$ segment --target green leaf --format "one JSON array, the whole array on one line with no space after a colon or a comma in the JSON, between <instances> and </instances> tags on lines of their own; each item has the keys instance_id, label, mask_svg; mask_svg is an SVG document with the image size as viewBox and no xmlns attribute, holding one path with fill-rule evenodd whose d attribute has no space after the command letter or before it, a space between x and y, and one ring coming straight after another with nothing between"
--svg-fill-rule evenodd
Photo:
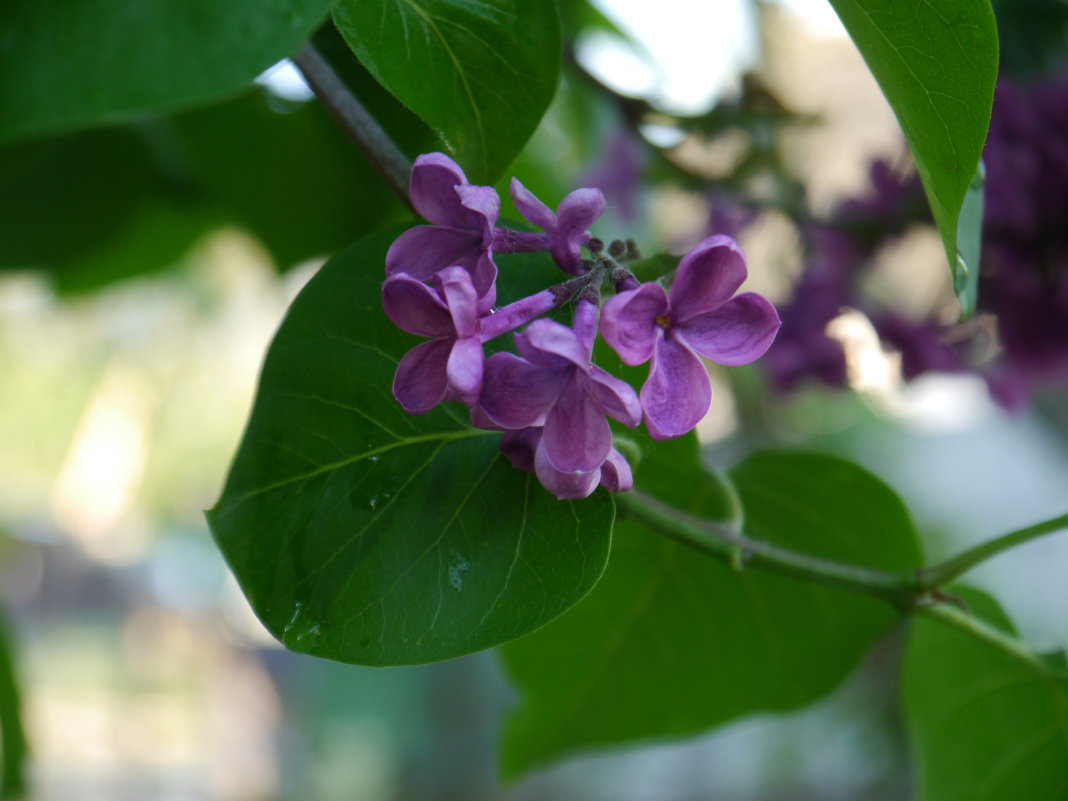
<instances>
[{"instance_id":1,"label":"green leaf","mask_svg":"<svg viewBox=\"0 0 1068 801\"><path fill-rule=\"evenodd\" d=\"M918 801L949 801L979 798L983 801L1053 800L1068 798L1068 685L1041 674L1015 657L936 620L920 618L913 622L904 663L903 683L904 709L916 767ZM955 588L975 615L1010 634L1014 628L994 599L976 590Z\"/></svg>"},{"instance_id":2,"label":"green leaf","mask_svg":"<svg viewBox=\"0 0 1068 801\"><path fill-rule=\"evenodd\" d=\"M203 233L226 224L242 226L265 243L280 268L287 268L302 260L335 252L353 239L405 214L403 207L317 102L277 111L269 94L257 90L233 101L171 117L21 143L0 150L0 267L39 267L51 272L61 291L79 291L172 265Z\"/></svg>"},{"instance_id":3,"label":"green leaf","mask_svg":"<svg viewBox=\"0 0 1068 801\"><path fill-rule=\"evenodd\" d=\"M522 702L505 723L501 762L508 776L581 749L656 737L689 735L753 712L794 710L824 695L848 674L868 648L899 619L893 609L877 600L754 570L738 571L665 538L629 519L618 523L610 563L603 580L587 598L554 623L501 649L504 665L521 692ZM913 527L898 497L879 480L855 465L824 455L765 452L751 457L730 472L744 510L747 534L816 556L884 569L912 569L921 563ZM640 466L635 479L640 487L694 515L712 519L728 517L729 495L724 485L698 467L694 442L685 442L690 454L681 453L679 442L654 445Z\"/></svg>"},{"instance_id":4,"label":"green leaf","mask_svg":"<svg viewBox=\"0 0 1068 801\"><path fill-rule=\"evenodd\" d=\"M875 77L895 113L911 149L942 239L958 295L966 315L972 310L967 273L978 274L978 263L971 263L958 241L960 224L969 229L978 223L960 218L976 214L976 203L961 211L981 155L988 128L998 67L997 29L989 0L957 0L953 2L901 2L897 0L830 0Z\"/></svg>"},{"instance_id":5,"label":"green leaf","mask_svg":"<svg viewBox=\"0 0 1068 801\"><path fill-rule=\"evenodd\" d=\"M510 0L341 0L334 9L335 23L355 54L369 71L400 100L432 127L474 183L493 183L531 136L554 94L560 66L560 30L554 3Z\"/></svg>"},{"instance_id":6,"label":"green leaf","mask_svg":"<svg viewBox=\"0 0 1068 801\"><path fill-rule=\"evenodd\" d=\"M400 357L419 340L396 329L382 312L380 294L384 257L396 231L367 237L331 260L298 296L268 351L252 415L219 503L208 515L213 533L251 604L268 629L291 649L347 662L373 665L419 663L449 658L496 645L547 623L585 595L601 577L607 559L614 507L604 491L580 502L557 501L531 475L515 469L497 451L497 434L468 427L465 411L447 404L419 417L407 415L390 395L393 375ZM512 269L528 274L544 261L544 254L527 254L525 263L502 266L502 295L511 300L506 281Z\"/></svg>"},{"instance_id":7,"label":"green leaf","mask_svg":"<svg viewBox=\"0 0 1068 801\"><path fill-rule=\"evenodd\" d=\"M4 616L0 616L0 763L0 798L22 798L25 790L25 775L27 743L22 721L20 696L7 622Z\"/></svg>"},{"instance_id":8,"label":"green leaf","mask_svg":"<svg viewBox=\"0 0 1068 801\"><path fill-rule=\"evenodd\" d=\"M982 228L984 197L985 169L984 164L980 161L963 203L958 223L957 240L959 253L955 271L953 276L955 292L961 304L963 316L968 317L974 312L977 300L982 239Z\"/></svg>"},{"instance_id":9,"label":"green leaf","mask_svg":"<svg viewBox=\"0 0 1068 801\"><path fill-rule=\"evenodd\" d=\"M129 119L147 111L171 111L218 99L239 91L269 66L293 53L320 23L331 5L330 0L189 0L185 2L145 4L136 0L10 0L0 7L0 141Z\"/></svg>"}]
</instances>

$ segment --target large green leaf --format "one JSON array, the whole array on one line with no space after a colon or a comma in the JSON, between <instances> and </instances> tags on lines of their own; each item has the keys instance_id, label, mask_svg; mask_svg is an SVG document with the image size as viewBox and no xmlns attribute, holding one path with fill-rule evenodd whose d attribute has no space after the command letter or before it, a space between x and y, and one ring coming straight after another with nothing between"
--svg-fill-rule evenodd
<instances>
[{"instance_id":1,"label":"large green leaf","mask_svg":"<svg viewBox=\"0 0 1068 801\"><path fill-rule=\"evenodd\" d=\"M531 475L514 469L497 451L497 434L469 428L461 411L445 405L417 418L404 413L389 392L397 361L418 340L395 329L381 310L380 290L384 260L391 236L377 233L338 255L316 275L295 301L268 352L253 412L222 496L209 518L213 532L252 606L268 629L294 650L359 664L419 663L453 657L510 640L548 622L584 596L600 578L607 560L614 504L603 490L581 502L556 501ZM509 299L508 275L535 272L543 253L502 262L502 297Z\"/></svg>"},{"instance_id":2,"label":"large green leaf","mask_svg":"<svg viewBox=\"0 0 1068 801\"><path fill-rule=\"evenodd\" d=\"M189 0L167 3L146 3L135 0L6 0L0 7L0 141L126 119L148 111L170 111L213 100L239 91L270 65L294 52L320 23L331 5L330 0Z\"/></svg>"},{"instance_id":3,"label":"large green leaf","mask_svg":"<svg viewBox=\"0 0 1068 801\"><path fill-rule=\"evenodd\" d=\"M600 585L583 601L554 623L501 649L505 666L522 693L522 703L506 721L501 767L509 775L583 748L648 738L692 734L748 713L797 709L831 690L899 617L889 607L873 599L754 570L738 571L667 539L628 519L618 523L609 567ZM877 479L857 466L828 456L766 452L750 457L731 473L744 510L746 532L755 537L822 557L887 569L911 569L920 563L913 527L899 499ZM674 444L652 448L636 474L639 486L693 514L709 518L725 516L724 487Z\"/></svg>"},{"instance_id":4,"label":"large green leaf","mask_svg":"<svg viewBox=\"0 0 1068 801\"><path fill-rule=\"evenodd\" d=\"M903 687L905 712L915 761L918 801L1019 801L1023 799L1062 801L1068 798L1068 685L1040 673L1017 658L938 621L919 618L913 623L904 664ZM1008 633L1014 633L1012 625L994 599L974 589L954 590L964 598L971 612Z\"/></svg>"},{"instance_id":5,"label":"large green leaf","mask_svg":"<svg viewBox=\"0 0 1068 801\"><path fill-rule=\"evenodd\" d=\"M961 225L969 229L979 223L969 220L961 222L962 208L980 158L989 123L998 66L997 29L989 0L954 0L950 2L902 2L898 0L830 0L881 87L897 117L914 156L940 233L954 279L954 285L966 315L974 309L974 283L979 264L965 262L970 255L957 244ZM963 213L981 219L981 204L970 203Z\"/></svg>"},{"instance_id":6,"label":"large green leaf","mask_svg":"<svg viewBox=\"0 0 1068 801\"><path fill-rule=\"evenodd\" d=\"M524 0L341 0L334 9L334 21L357 57L383 85L438 132L449 151L460 162L474 183L492 183L513 159L536 128L555 91L560 65L560 34L555 3Z\"/></svg>"},{"instance_id":7,"label":"large green leaf","mask_svg":"<svg viewBox=\"0 0 1068 801\"><path fill-rule=\"evenodd\" d=\"M233 101L171 117L19 143L0 150L0 267L37 267L49 270L62 290L79 290L172 265L201 234L225 224L242 226L264 242L282 269L302 260L329 254L405 212L402 206L322 108L314 102L275 111L271 96L258 90Z\"/></svg>"}]
</instances>

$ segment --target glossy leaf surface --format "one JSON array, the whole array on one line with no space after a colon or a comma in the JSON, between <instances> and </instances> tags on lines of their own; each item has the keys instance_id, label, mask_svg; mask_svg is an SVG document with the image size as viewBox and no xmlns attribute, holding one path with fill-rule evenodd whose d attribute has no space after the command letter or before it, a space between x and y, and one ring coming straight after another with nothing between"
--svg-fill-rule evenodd
<instances>
[{"instance_id":1,"label":"glossy leaf surface","mask_svg":"<svg viewBox=\"0 0 1068 801\"><path fill-rule=\"evenodd\" d=\"M1062 799L1068 796L1068 683L1040 675L1033 667L990 645L938 621L920 618L913 622L903 672L904 707L915 764L918 801L945 801L951 799L981 799L985 801L1016 801L1020 799ZM972 613L1012 635L1013 626L994 599L981 592L970 589L953 591L963 597Z\"/></svg>"},{"instance_id":2,"label":"glossy leaf surface","mask_svg":"<svg viewBox=\"0 0 1068 801\"><path fill-rule=\"evenodd\" d=\"M390 395L391 380L400 357L419 340L396 329L382 313L380 295L384 257L395 232L364 239L329 262L296 299L269 350L250 421L219 504L209 514L212 530L253 607L268 629L291 649L348 662L373 665L428 662L461 655L515 638L551 620L585 595L603 574L609 547L614 504L603 491L581 502L560 502L497 453L497 434L469 428L463 407L440 406L420 418L407 415ZM513 259L508 266L528 275L542 262L529 255L524 268Z\"/></svg>"},{"instance_id":3,"label":"glossy leaf surface","mask_svg":"<svg viewBox=\"0 0 1068 801\"><path fill-rule=\"evenodd\" d=\"M960 229L979 225L982 204L969 203L962 211L987 135L998 67L997 26L988 0L957 0L953 2L900 2L896 0L830 0L875 77L895 113L911 149L943 241L958 297L967 316L974 309L974 278L969 292L968 274L978 274L978 264L967 264L968 253L957 242Z\"/></svg>"},{"instance_id":4,"label":"glossy leaf surface","mask_svg":"<svg viewBox=\"0 0 1068 801\"><path fill-rule=\"evenodd\" d=\"M233 101L171 117L21 143L0 150L0 268L38 267L50 272L61 291L83 290L174 264L197 238L222 225L241 226L263 242L281 270L307 258L327 255L403 213L401 205L323 109L315 101L296 106L257 90Z\"/></svg>"},{"instance_id":5,"label":"glossy leaf surface","mask_svg":"<svg viewBox=\"0 0 1068 801\"><path fill-rule=\"evenodd\" d=\"M898 620L896 613L880 601L753 570L737 570L663 537L631 520L620 520L606 577L588 598L551 625L501 649L505 665L521 692L522 702L505 723L502 769L512 775L544 762L592 746L695 733L748 713L794 709L818 699L846 676L870 646ZM762 453L749 458L730 473L744 508L746 532L752 536L824 558L887 569L910 569L920 562L913 528L901 501L882 482L855 465L828 456L788 453ZM693 444L686 455L677 441L649 451L637 474L637 485L686 511L710 519L723 518L728 506L722 485L698 466Z\"/></svg>"},{"instance_id":6,"label":"glossy leaf surface","mask_svg":"<svg viewBox=\"0 0 1068 801\"><path fill-rule=\"evenodd\" d=\"M137 0L11 0L0 7L0 141L106 123L123 121L145 112L171 111L218 99L237 92L274 63L292 54L320 23L330 7L330 0L186 0L180 3L144 3Z\"/></svg>"},{"instance_id":7,"label":"glossy leaf surface","mask_svg":"<svg viewBox=\"0 0 1068 801\"><path fill-rule=\"evenodd\" d=\"M439 134L452 156L462 164L472 183L492 183L515 157L536 128L556 89L560 60L560 34L555 3L514 0L341 0L334 9L334 21L357 57L377 79Z\"/></svg>"}]
</instances>

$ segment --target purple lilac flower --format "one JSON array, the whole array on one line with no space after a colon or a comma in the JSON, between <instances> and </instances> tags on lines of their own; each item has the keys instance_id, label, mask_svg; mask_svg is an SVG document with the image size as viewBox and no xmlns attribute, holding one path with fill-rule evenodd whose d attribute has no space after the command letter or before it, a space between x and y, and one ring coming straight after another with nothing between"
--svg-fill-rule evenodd
<instances>
[{"instance_id":1,"label":"purple lilac flower","mask_svg":"<svg viewBox=\"0 0 1068 801\"><path fill-rule=\"evenodd\" d=\"M599 187L623 222L634 222L638 216L641 182L647 161L645 149L639 139L624 127L612 133L604 144L601 160L581 175L579 181L583 185Z\"/></svg>"},{"instance_id":2,"label":"purple lilac flower","mask_svg":"<svg viewBox=\"0 0 1068 801\"><path fill-rule=\"evenodd\" d=\"M693 428L707 412L711 401L711 382L700 355L725 365L741 365L754 361L766 352L781 324L775 308L759 294L750 292L734 295L747 276L744 257L738 245L729 237L718 235L704 239L681 260L668 292L654 282L618 294L606 302L600 332L626 364L636 365L652 359L648 377L641 390L640 398L650 436L658 440L680 436Z\"/></svg>"},{"instance_id":3,"label":"purple lilac flower","mask_svg":"<svg viewBox=\"0 0 1068 801\"><path fill-rule=\"evenodd\" d=\"M814 252L794 289L794 294L788 303L780 308L782 327L763 361L778 391L792 390L806 377L813 377L830 386L844 386L847 375L845 355L841 342L826 335L826 326L845 306L854 305L852 277L862 257L861 251L848 231L836 227L811 225L805 230Z\"/></svg>"},{"instance_id":4,"label":"purple lilac flower","mask_svg":"<svg viewBox=\"0 0 1068 801\"><path fill-rule=\"evenodd\" d=\"M492 308L496 298L495 282L497 269L492 259L494 231L499 213L499 198L494 188L470 185L462 169L443 153L420 155L413 166L410 183L410 196L415 209L434 225L414 227L402 234L389 249L386 259L386 276L402 273L427 282L437 273L447 267L460 266L469 272L478 295L480 312Z\"/></svg>"},{"instance_id":5,"label":"purple lilac flower","mask_svg":"<svg viewBox=\"0 0 1068 801\"><path fill-rule=\"evenodd\" d=\"M906 380L910 380L927 371L960 372L966 368L959 352L944 341L945 329L930 321L909 319L893 312L885 312L871 316L871 321L881 341L896 349L901 354L901 372Z\"/></svg>"},{"instance_id":6,"label":"purple lilac flower","mask_svg":"<svg viewBox=\"0 0 1068 801\"><path fill-rule=\"evenodd\" d=\"M500 445L501 451L512 463L514 467L529 472L535 472L541 484L559 499L581 499L589 496L599 484L612 492L626 491L633 487L633 478L631 470L625 458L613 447L600 467L584 473L565 473L555 468L546 454L543 442L543 428L533 427L505 432L502 436Z\"/></svg>"},{"instance_id":7,"label":"purple lilac flower","mask_svg":"<svg viewBox=\"0 0 1068 801\"><path fill-rule=\"evenodd\" d=\"M487 360L479 411L495 424L508 430L544 426L542 441L546 457L553 468L563 473L586 473L600 468L611 451L611 432L606 415L632 428L641 421L641 410L637 396L629 385L590 363L596 329L597 305L587 300L579 300L573 329L546 319L535 320L523 333L514 335L521 357L508 353L495 353Z\"/></svg>"},{"instance_id":8,"label":"purple lilac flower","mask_svg":"<svg viewBox=\"0 0 1068 801\"><path fill-rule=\"evenodd\" d=\"M605 211L605 202L602 193L596 189L584 188L576 190L565 197L555 213L513 177L510 187L511 196L517 208L526 220L542 229L547 236L548 249L557 265L566 272L573 275L581 274L583 270L580 248L592 237L588 229Z\"/></svg>"},{"instance_id":9,"label":"purple lilac flower","mask_svg":"<svg viewBox=\"0 0 1068 801\"><path fill-rule=\"evenodd\" d=\"M405 273L394 274L383 285L383 306L391 321L404 331L433 339L413 347L401 360L394 376L393 394L405 410L413 414L422 414L446 399L458 400L469 405L476 403L482 388L483 358L477 295L469 273L460 266L452 266L434 275L435 289Z\"/></svg>"},{"instance_id":10,"label":"purple lilac flower","mask_svg":"<svg viewBox=\"0 0 1068 801\"><path fill-rule=\"evenodd\" d=\"M1068 71L1026 88L1003 77L999 80L984 158L987 169L982 271L980 275L979 300L981 308L997 314L1002 357L986 371L993 396L1009 408L1022 408L1038 385L1068 377L1068 209L1068 145L1063 132L1068 129Z\"/></svg>"}]
</instances>

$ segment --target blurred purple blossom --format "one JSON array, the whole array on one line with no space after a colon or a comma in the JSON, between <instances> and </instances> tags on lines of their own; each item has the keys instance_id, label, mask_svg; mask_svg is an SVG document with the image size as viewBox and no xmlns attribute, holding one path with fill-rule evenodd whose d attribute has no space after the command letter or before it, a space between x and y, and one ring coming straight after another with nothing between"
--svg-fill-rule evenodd
<instances>
[{"instance_id":1,"label":"blurred purple blossom","mask_svg":"<svg viewBox=\"0 0 1068 801\"><path fill-rule=\"evenodd\" d=\"M615 131L607 137L600 159L580 176L579 184L598 187L623 222L631 223L637 220L643 176L647 160L644 146L638 138L627 129L622 128Z\"/></svg>"}]
</instances>

